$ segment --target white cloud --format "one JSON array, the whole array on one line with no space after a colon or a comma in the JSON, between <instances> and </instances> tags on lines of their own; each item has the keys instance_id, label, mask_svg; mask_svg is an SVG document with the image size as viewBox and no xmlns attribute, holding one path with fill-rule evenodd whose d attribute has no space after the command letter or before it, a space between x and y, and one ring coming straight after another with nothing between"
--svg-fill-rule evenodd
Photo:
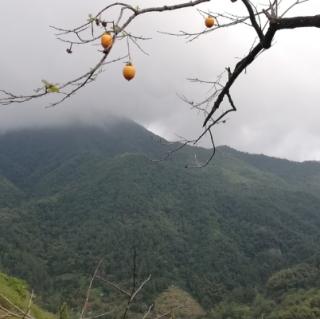
<instances>
[{"instance_id":1,"label":"white cloud","mask_svg":"<svg viewBox=\"0 0 320 319\"><path fill-rule=\"evenodd\" d=\"M185 94L190 97L204 97L208 88L191 85L185 78L196 77L212 80L227 66L233 66L239 57L246 53L255 35L248 27L233 28L210 34L191 43L186 43L183 39L161 35L155 31L201 30L203 21L194 8L185 11L139 17L132 27L136 33L154 37L142 45L151 55L146 57L137 50L131 51L138 71L136 80L128 83L121 78L121 63L110 66L95 83L86 88L66 103L53 109L44 109L41 101L1 108L0 125L3 129L32 125L38 126L65 122L75 119L95 121L111 112L130 117L168 138L174 138L176 134L187 137L194 136L200 132L203 117L192 111L177 97L176 93ZM310 159L319 159L320 147L319 105L318 78L320 48L319 29L282 31L276 39L275 46L259 58L238 81L232 90L238 109L238 113L230 115L228 123L216 129L217 144L227 144L244 151L263 153L299 160ZM2 18L0 22L0 37L2 42L0 88L26 93L40 85L43 78L56 82L62 82L85 71L101 57L97 47L76 48L71 56L65 53L66 46L55 39L48 25L72 26L86 19L88 14L96 12L106 1L60 0L56 1L30 0L26 2L17 0L1 0L0 7ZM243 7L240 2L234 3L214 1L201 7L205 10L233 9L243 13ZM299 7L294 14L313 14L320 11L320 1L316 0ZM173 1L127 1L141 5L157 5ZM125 44L118 43L112 57L124 54Z\"/></svg>"}]
</instances>

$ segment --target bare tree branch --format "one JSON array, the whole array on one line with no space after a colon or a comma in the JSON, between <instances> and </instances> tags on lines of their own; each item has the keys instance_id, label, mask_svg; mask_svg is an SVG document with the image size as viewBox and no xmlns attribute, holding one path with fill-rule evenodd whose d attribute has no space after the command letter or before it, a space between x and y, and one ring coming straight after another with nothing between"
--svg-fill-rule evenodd
<instances>
[{"instance_id":1,"label":"bare tree branch","mask_svg":"<svg viewBox=\"0 0 320 319\"><path fill-rule=\"evenodd\" d=\"M123 289L116 284L100 276L97 276L97 278L114 288L123 294L129 297L132 295L127 291Z\"/></svg>"},{"instance_id":2,"label":"bare tree branch","mask_svg":"<svg viewBox=\"0 0 320 319\"><path fill-rule=\"evenodd\" d=\"M315 16L298 17L288 18L274 18L270 21L270 25L264 37L264 42L260 42L249 52L247 56L242 59L235 67L223 89L219 94L211 110L208 114L203 124L203 127L207 125L208 122L216 111L220 106L224 98L229 92L230 89L236 80L239 76L254 60L259 53L263 50L269 49L272 45L272 41L277 31L287 29L301 28L308 27L313 27L320 28L320 14Z\"/></svg>"},{"instance_id":3,"label":"bare tree branch","mask_svg":"<svg viewBox=\"0 0 320 319\"><path fill-rule=\"evenodd\" d=\"M98 271L103 261L102 258L97 265L97 266L92 276L87 290L86 295L85 301L80 315L80 319L83 319L87 308L88 303L90 296L91 291L93 283L97 276Z\"/></svg>"}]
</instances>

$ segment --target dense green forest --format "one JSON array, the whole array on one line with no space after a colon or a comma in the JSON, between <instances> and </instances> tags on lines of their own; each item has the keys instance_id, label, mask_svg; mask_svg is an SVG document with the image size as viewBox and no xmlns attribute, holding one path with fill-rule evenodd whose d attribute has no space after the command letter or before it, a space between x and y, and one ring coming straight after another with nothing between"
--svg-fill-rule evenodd
<instances>
[{"instance_id":1,"label":"dense green forest","mask_svg":"<svg viewBox=\"0 0 320 319\"><path fill-rule=\"evenodd\" d=\"M185 168L186 164L204 160L210 154L206 149L187 147L166 161L158 161L172 147L159 142L159 138L135 123L125 120L118 120L103 127L76 125L66 127L44 128L15 131L0 135L0 271L23 279L37 292L39 302L53 312L65 300L74 312L79 311L90 277L100 259L105 260L101 269L103 276L126 287L130 280L133 247L137 252L137 273L140 280L152 273L152 279L142 292L143 307L154 300L168 300L163 296L173 287L177 287L173 295L186 294L193 300L198 316L206 316L212 319L243 318L320 318L320 162L299 163L258 155L245 154L227 147L219 147L213 161L203 169ZM95 307L108 309L119 300L109 288L98 282L93 298Z\"/></svg>"}]
</instances>

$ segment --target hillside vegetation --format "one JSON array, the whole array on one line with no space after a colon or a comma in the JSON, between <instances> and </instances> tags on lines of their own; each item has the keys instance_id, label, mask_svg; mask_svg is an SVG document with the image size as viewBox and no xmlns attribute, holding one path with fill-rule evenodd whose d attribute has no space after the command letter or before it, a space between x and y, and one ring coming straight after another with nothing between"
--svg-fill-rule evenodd
<instances>
[{"instance_id":1,"label":"hillside vegetation","mask_svg":"<svg viewBox=\"0 0 320 319\"><path fill-rule=\"evenodd\" d=\"M239 314L238 318L250 317L260 302L271 317L286 318L284 313L276 313L278 304L282 311L291 311L295 306L310 307L317 304L319 280L320 214L320 163L314 162L298 163L257 155L242 153L226 147L219 147L213 161L205 169L186 169L185 164L195 162L195 152L200 162L208 154L208 150L188 147L176 154L173 160L157 161L169 147L158 142L159 138L133 122L122 120L105 127L76 126L10 132L0 136L0 269L5 272L23 278L36 290L44 304L54 311L65 300L75 309L82 303L89 277L100 258L104 258L103 273L110 279L125 286L129 283L133 246L138 252L138 275L140 279L152 273L152 281L145 287L143 298L148 304L173 285L191 296L213 318L230 318L229 310ZM100 284L99 291L108 297L109 291ZM300 301L291 305L286 298ZM306 271L297 272L300 266Z\"/></svg>"},{"instance_id":2,"label":"hillside vegetation","mask_svg":"<svg viewBox=\"0 0 320 319\"><path fill-rule=\"evenodd\" d=\"M25 282L16 278L8 276L0 272L0 316L4 318L10 318L8 319L19 318L15 316L18 315L22 318L28 318L29 314L32 318L39 319L54 319L56 317L34 304L34 300L32 299L30 310L28 311L30 300L31 295L27 288L27 286Z\"/></svg>"}]
</instances>

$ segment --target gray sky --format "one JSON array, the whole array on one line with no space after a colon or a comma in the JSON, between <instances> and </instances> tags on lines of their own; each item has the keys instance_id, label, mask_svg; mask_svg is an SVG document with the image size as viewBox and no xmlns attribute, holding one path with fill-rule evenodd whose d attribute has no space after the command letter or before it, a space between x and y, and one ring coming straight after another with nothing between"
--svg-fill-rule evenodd
<instances>
[{"instance_id":1,"label":"gray sky","mask_svg":"<svg viewBox=\"0 0 320 319\"><path fill-rule=\"evenodd\" d=\"M137 79L128 83L121 77L122 62L108 66L95 83L88 86L65 103L50 109L44 109L49 100L39 100L24 104L7 106L0 109L0 126L2 130L19 127L50 125L75 121L94 123L108 116L110 112L132 118L156 133L170 139L175 139L176 135L192 138L200 132L203 116L193 111L177 97L177 93L194 99L206 97L208 87L190 83L185 79L195 77L212 81L228 66L232 66L248 51L255 35L249 27L241 26L210 33L195 41L188 43L183 39L156 33L162 31L176 32L182 30L195 32L203 30L203 19L193 7L183 11L141 16L131 25L130 30L153 38L142 44L149 57L132 47L132 57L137 69ZM312 29L279 32L273 48L261 55L233 87L232 94L239 111L229 116L227 124L219 127L215 130L217 144L225 144L241 150L297 160L320 160L320 98L319 93L320 51L319 30ZM0 0L1 17L0 24L1 51L0 70L0 88L21 93L28 93L41 85L41 78L58 84L84 73L100 59L99 46L76 47L72 56L65 53L66 46L56 40L48 25L72 27L87 19L89 13L94 13L112 1L58 0L54 1L40 0ZM203 10L243 13L243 6L239 1L232 5L229 0L217 0L201 6ZM291 14L320 14L320 0L311 0ZM173 1L147 0L125 1L142 7L173 3ZM117 42L110 57L114 58L125 54L126 44ZM284 0L288 5L294 1ZM180 3L184 0L175 0L174 3Z\"/></svg>"}]
</instances>

